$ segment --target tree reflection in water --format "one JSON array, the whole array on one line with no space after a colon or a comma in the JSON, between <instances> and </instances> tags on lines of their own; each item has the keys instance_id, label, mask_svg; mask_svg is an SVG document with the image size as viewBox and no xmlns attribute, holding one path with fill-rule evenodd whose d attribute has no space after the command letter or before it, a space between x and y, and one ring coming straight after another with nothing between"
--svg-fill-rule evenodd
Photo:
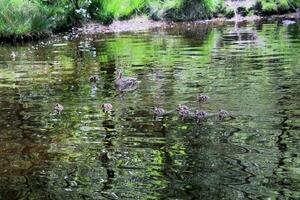
<instances>
[{"instance_id":1,"label":"tree reflection in water","mask_svg":"<svg viewBox=\"0 0 300 200\"><path fill-rule=\"evenodd\" d=\"M299 127L299 55L299 29L297 25L285 26L268 23L248 25L240 24L237 30L229 25L221 28L201 27L179 28L161 31L96 36L76 39L72 41L55 40L46 46L38 46L28 54L29 43L17 47L0 47L1 60L0 65L0 181L1 199L180 199L246 199L283 198L298 199ZM179 120L173 111L178 103L188 105L194 112L199 106L195 98L199 92L208 93L211 100L201 106L211 114L222 108L234 113L235 119L222 121L213 116L198 124L193 119ZM137 76L141 83L137 90L119 95L114 86L116 68L122 68L128 76ZM152 111L153 106L162 106L168 113L165 117L154 118ZM110 102L114 108L112 114L105 114L100 111L100 105L104 102ZM64 111L59 115L53 115L53 106L56 101L64 105ZM88 81L91 74L101 78L94 86ZM20 55L15 61L11 61L10 55L12 50Z\"/></svg>"}]
</instances>

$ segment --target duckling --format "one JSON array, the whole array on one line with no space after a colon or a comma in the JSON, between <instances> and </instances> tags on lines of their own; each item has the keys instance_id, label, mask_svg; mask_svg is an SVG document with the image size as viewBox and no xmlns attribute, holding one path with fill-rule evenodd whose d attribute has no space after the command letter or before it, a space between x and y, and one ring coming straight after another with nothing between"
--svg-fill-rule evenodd
<instances>
[{"instance_id":1,"label":"duckling","mask_svg":"<svg viewBox=\"0 0 300 200\"><path fill-rule=\"evenodd\" d=\"M117 78L115 82L115 84L116 88L120 91L131 91L136 89L138 85L139 81L135 78L131 77L123 77L122 71L119 68L117 71Z\"/></svg>"},{"instance_id":2,"label":"duckling","mask_svg":"<svg viewBox=\"0 0 300 200\"><path fill-rule=\"evenodd\" d=\"M13 51L12 51L11 55L10 55L13 61L15 61L17 56L17 53Z\"/></svg>"},{"instance_id":3,"label":"duckling","mask_svg":"<svg viewBox=\"0 0 300 200\"><path fill-rule=\"evenodd\" d=\"M206 111L200 110L196 110L195 117L197 119L197 123L198 122L202 121L207 118L208 114Z\"/></svg>"},{"instance_id":4,"label":"duckling","mask_svg":"<svg viewBox=\"0 0 300 200\"><path fill-rule=\"evenodd\" d=\"M189 110L189 107L185 105L178 104L176 110L176 111L181 110Z\"/></svg>"},{"instance_id":5,"label":"duckling","mask_svg":"<svg viewBox=\"0 0 300 200\"><path fill-rule=\"evenodd\" d=\"M218 116L219 120L223 120L228 117L233 118L233 117L230 112L226 111L227 110L220 109L218 113Z\"/></svg>"},{"instance_id":6,"label":"duckling","mask_svg":"<svg viewBox=\"0 0 300 200\"><path fill-rule=\"evenodd\" d=\"M107 113L112 110L113 107L112 104L108 103L103 103L101 106L103 112Z\"/></svg>"},{"instance_id":7,"label":"duckling","mask_svg":"<svg viewBox=\"0 0 300 200\"><path fill-rule=\"evenodd\" d=\"M61 104L57 103L56 103L54 107L54 109L59 115L64 109L64 108Z\"/></svg>"},{"instance_id":8,"label":"duckling","mask_svg":"<svg viewBox=\"0 0 300 200\"><path fill-rule=\"evenodd\" d=\"M99 77L95 75L93 75L89 77L90 84L91 83L95 84L99 81Z\"/></svg>"},{"instance_id":9,"label":"duckling","mask_svg":"<svg viewBox=\"0 0 300 200\"><path fill-rule=\"evenodd\" d=\"M209 96L208 96L204 94L198 94L197 98L198 102L203 103L209 100Z\"/></svg>"},{"instance_id":10,"label":"duckling","mask_svg":"<svg viewBox=\"0 0 300 200\"><path fill-rule=\"evenodd\" d=\"M183 120L190 115L190 112L189 107L184 105L178 104L176 110L177 114L182 117L182 121Z\"/></svg>"},{"instance_id":11,"label":"duckling","mask_svg":"<svg viewBox=\"0 0 300 200\"><path fill-rule=\"evenodd\" d=\"M165 114L165 110L163 108L157 107L155 106L153 110L154 114L157 116L163 116Z\"/></svg>"}]
</instances>

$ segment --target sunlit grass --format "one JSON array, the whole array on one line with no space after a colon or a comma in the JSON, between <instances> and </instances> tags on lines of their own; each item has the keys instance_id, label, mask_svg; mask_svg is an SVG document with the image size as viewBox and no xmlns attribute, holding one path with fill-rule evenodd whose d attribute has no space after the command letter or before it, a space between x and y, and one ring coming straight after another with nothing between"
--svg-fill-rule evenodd
<instances>
[{"instance_id":1,"label":"sunlit grass","mask_svg":"<svg viewBox=\"0 0 300 200\"><path fill-rule=\"evenodd\" d=\"M257 9L263 13L267 14L271 14L276 13L285 12L289 10L294 10L300 6L300 0L257 0Z\"/></svg>"},{"instance_id":2,"label":"sunlit grass","mask_svg":"<svg viewBox=\"0 0 300 200\"><path fill-rule=\"evenodd\" d=\"M95 0L92 4L95 11L96 9L95 15L98 20L103 21L109 23L114 19L126 18L130 17L134 13L139 13L146 12L150 18L155 19L159 19L168 18L177 20L194 19L203 19L211 17L217 6L221 0L205 0L201 1L191 0Z\"/></svg>"},{"instance_id":3,"label":"sunlit grass","mask_svg":"<svg viewBox=\"0 0 300 200\"><path fill-rule=\"evenodd\" d=\"M91 7L93 7L92 10L95 10L94 17L99 20L104 22L105 23L109 23L113 21L111 20L122 18L126 18L132 15L135 11L139 11L145 4L145 0L94 0Z\"/></svg>"},{"instance_id":4,"label":"sunlit grass","mask_svg":"<svg viewBox=\"0 0 300 200\"><path fill-rule=\"evenodd\" d=\"M163 1L157 0L149 0L148 3L149 12L151 17L155 19L160 19L167 18L173 20L180 21L189 20L206 19L212 17L213 15L216 11L219 4L222 3L222 0L201 0L203 1L195 0L167 0Z\"/></svg>"},{"instance_id":5,"label":"sunlit grass","mask_svg":"<svg viewBox=\"0 0 300 200\"><path fill-rule=\"evenodd\" d=\"M33 1L21 0L0 0L0 34L2 37L11 36L9 35L19 36L29 34L31 35L44 33L48 33L49 29L49 21L42 6L37 2Z\"/></svg>"}]
</instances>

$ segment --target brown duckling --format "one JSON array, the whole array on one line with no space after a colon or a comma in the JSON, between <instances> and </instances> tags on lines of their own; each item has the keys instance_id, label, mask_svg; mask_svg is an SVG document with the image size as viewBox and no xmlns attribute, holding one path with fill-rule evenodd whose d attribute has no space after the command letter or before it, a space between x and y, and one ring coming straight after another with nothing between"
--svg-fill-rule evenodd
<instances>
[{"instance_id":1,"label":"brown duckling","mask_svg":"<svg viewBox=\"0 0 300 200\"><path fill-rule=\"evenodd\" d=\"M200 110L196 110L195 117L197 119L197 123L198 122L202 121L208 117L208 113L206 111Z\"/></svg>"},{"instance_id":2,"label":"brown duckling","mask_svg":"<svg viewBox=\"0 0 300 200\"><path fill-rule=\"evenodd\" d=\"M112 104L108 103L103 103L101 106L103 112L107 113L111 111L113 107Z\"/></svg>"},{"instance_id":3,"label":"brown duckling","mask_svg":"<svg viewBox=\"0 0 300 200\"><path fill-rule=\"evenodd\" d=\"M188 106L184 105L178 104L176 109L176 113L184 119L189 116L191 112L190 111Z\"/></svg>"},{"instance_id":4,"label":"brown duckling","mask_svg":"<svg viewBox=\"0 0 300 200\"><path fill-rule=\"evenodd\" d=\"M11 56L12 60L15 61L17 56L17 55L18 54L13 51L10 56Z\"/></svg>"},{"instance_id":5,"label":"brown duckling","mask_svg":"<svg viewBox=\"0 0 300 200\"><path fill-rule=\"evenodd\" d=\"M164 109L160 107L156 107L156 105L153 110L154 114L157 116L162 116L166 113Z\"/></svg>"},{"instance_id":6,"label":"brown duckling","mask_svg":"<svg viewBox=\"0 0 300 200\"><path fill-rule=\"evenodd\" d=\"M203 103L209 100L209 96L208 96L204 94L198 94L197 98L198 102Z\"/></svg>"},{"instance_id":7,"label":"brown duckling","mask_svg":"<svg viewBox=\"0 0 300 200\"><path fill-rule=\"evenodd\" d=\"M218 113L218 116L219 120L224 120L224 119L229 117L232 118L233 118L233 117L230 112L226 111L227 110L220 109Z\"/></svg>"},{"instance_id":8,"label":"brown duckling","mask_svg":"<svg viewBox=\"0 0 300 200\"><path fill-rule=\"evenodd\" d=\"M138 85L139 81L138 82L137 78L131 77L123 77L122 70L118 69L117 72L117 78L115 82L115 84L116 88L120 91L131 91L136 89Z\"/></svg>"},{"instance_id":9,"label":"brown duckling","mask_svg":"<svg viewBox=\"0 0 300 200\"><path fill-rule=\"evenodd\" d=\"M100 80L98 76L94 75L90 76L89 79L90 83L96 84L99 80Z\"/></svg>"},{"instance_id":10,"label":"brown duckling","mask_svg":"<svg viewBox=\"0 0 300 200\"><path fill-rule=\"evenodd\" d=\"M54 109L59 115L64 109L64 108L61 104L57 103L56 103L54 107Z\"/></svg>"}]
</instances>

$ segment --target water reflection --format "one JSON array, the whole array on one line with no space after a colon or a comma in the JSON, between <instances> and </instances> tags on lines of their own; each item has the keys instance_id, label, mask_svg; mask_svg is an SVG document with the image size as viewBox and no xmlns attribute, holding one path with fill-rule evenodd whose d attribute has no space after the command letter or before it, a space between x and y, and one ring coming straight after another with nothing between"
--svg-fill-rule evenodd
<instances>
[{"instance_id":1,"label":"water reflection","mask_svg":"<svg viewBox=\"0 0 300 200\"><path fill-rule=\"evenodd\" d=\"M264 23L238 27L226 26L221 28L197 27L140 33L93 36L69 41L57 39L41 44L27 44L17 47L4 46L0 48L0 152L0 187L2 199L198 199L230 199L299 198L299 136L300 97L299 90L299 29L297 24L288 26ZM221 108L231 111L236 119L220 121L215 117L209 117L206 121L199 123L191 119L182 120L176 116L174 110L177 104L187 104L193 111L199 108L196 98L198 93L209 94L211 100L200 107L210 113L215 113ZM125 75L137 77L141 82L137 90L121 94L115 89L114 82L117 67L123 69ZM168 113L165 117L157 119L152 114L153 106L162 106ZM100 107L103 102L110 102L115 110L110 114L103 114ZM52 113L55 102L64 105L64 111L58 115ZM91 75L100 77L99 82L91 84L88 79ZM17 57L10 57L13 51Z\"/></svg>"}]
</instances>

